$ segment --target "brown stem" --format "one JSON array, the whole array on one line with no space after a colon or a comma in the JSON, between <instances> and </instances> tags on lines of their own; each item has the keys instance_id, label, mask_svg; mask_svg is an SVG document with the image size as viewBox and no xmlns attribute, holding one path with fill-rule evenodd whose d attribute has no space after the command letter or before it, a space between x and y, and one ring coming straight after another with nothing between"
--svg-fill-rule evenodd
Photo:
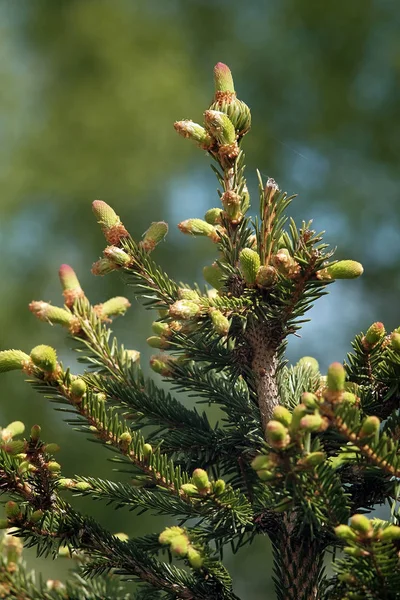
<instances>
[{"instance_id":1,"label":"brown stem","mask_svg":"<svg viewBox=\"0 0 400 600\"><path fill-rule=\"evenodd\" d=\"M279 567L277 590L279 600L318 600L319 596L318 589L318 583L323 561L323 547L316 539L312 539L305 533L299 534L297 530L297 518L296 513L284 514L280 530L273 541L274 545L275 561Z\"/></svg>"},{"instance_id":2,"label":"brown stem","mask_svg":"<svg viewBox=\"0 0 400 600\"><path fill-rule=\"evenodd\" d=\"M265 324L259 322L255 322L248 328L247 335L247 339L252 351L251 368L255 376L257 396L261 419L262 427L265 434L267 424L272 417L274 409L280 402L276 374L278 363L277 349L278 345L276 339Z\"/></svg>"}]
</instances>

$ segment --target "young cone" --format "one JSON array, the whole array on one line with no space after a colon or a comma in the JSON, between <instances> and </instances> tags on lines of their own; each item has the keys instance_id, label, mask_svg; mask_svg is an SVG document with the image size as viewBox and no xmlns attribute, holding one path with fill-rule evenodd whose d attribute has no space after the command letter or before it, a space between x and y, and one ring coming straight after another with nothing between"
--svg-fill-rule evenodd
<instances>
[{"instance_id":1,"label":"young cone","mask_svg":"<svg viewBox=\"0 0 400 600\"><path fill-rule=\"evenodd\" d=\"M70 308L73 306L77 299L86 297L81 287L78 279L73 269L68 264L62 264L59 269L59 276L61 284L63 289L63 293L65 300L65 304Z\"/></svg>"},{"instance_id":2,"label":"young cone","mask_svg":"<svg viewBox=\"0 0 400 600\"><path fill-rule=\"evenodd\" d=\"M97 221L101 226L104 236L109 244L118 246L121 240L126 237L129 237L129 234L121 222L120 218L108 204L100 200L95 200L92 204L93 211L97 219Z\"/></svg>"}]
</instances>

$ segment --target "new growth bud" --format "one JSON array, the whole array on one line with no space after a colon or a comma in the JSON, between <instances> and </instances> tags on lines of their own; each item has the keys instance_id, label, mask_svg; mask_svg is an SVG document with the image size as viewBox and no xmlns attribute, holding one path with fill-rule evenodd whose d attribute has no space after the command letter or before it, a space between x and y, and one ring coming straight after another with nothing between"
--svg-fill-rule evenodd
<instances>
[{"instance_id":1,"label":"new growth bud","mask_svg":"<svg viewBox=\"0 0 400 600\"><path fill-rule=\"evenodd\" d=\"M207 493L210 489L211 484L210 483L207 472L204 470L199 468L194 471L192 475L192 479L193 483L201 494Z\"/></svg>"},{"instance_id":2,"label":"new growth bud","mask_svg":"<svg viewBox=\"0 0 400 600\"><path fill-rule=\"evenodd\" d=\"M231 222L236 224L240 222L243 216L241 209L241 204L242 200L241 196L232 190L230 190L225 192L221 197L221 201L225 211Z\"/></svg>"},{"instance_id":3,"label":"new growth bud","mask_svg":"<svg viewBox=\"0 0 400 600\"><path fill-rule=\"evenodd\" d=\"M229 333L230 324L229 320L222 314L222 312L216 309L210 309L210 315L215 331L221 336L225 336Z\"/></svg>"},{"instance_id":4,"label":"new growth bud","mask_svg":"<svg viewBox=\"0 0 400 600\"><path fill-rule=\"evenodd\" d=\"M36 442L40 439L41 431L41 427L38 425L33 425L30 431L30 437L32 441Z\"/></svg>"},{"instance_id":5,"label":"new growth bud","mask_svg":"<svg viewBox=\"0 0 400 600\"><path fill-rule=\"evenodd\" d=\"M7 518L12 519L17 518L21 513L19 505L16 502L12 501L8 501L5 505L5 510Z\"/></svg>"},{"instance_id":6,"label":"new growth bud","mask_svg":"<svg viewBox=\"0 0 400 600\"><path fill-rule=\"evenodd\" d=\"M196 236L204 236L208 237L213 240L211 241L218 242L220 238L217 230L214 226L207 222L197 218L194 218L183 221L177 225L182 233L189 234Z\"/></svg>"},{"instance_id":7,"label":"new growth bud","mask_svg":"<svg viewBox=\"0 0 400 600\"><path fill-rule=\"evenodd\" d=\"M199 551L197 550L192 546L191 545L188 549L187 556L190 566L195 569L199 569L202 567L204 560Z\"/></svg>"},{"instance_id":8,"label":"new growth bud","mask_svg":"<svg viewBox=\"0 0 400 600\"><path fill-rule=\"evenodd\" d=\"M320 430L323 424L322 417L318 414L313 415L307 415L303 417L300 421L300 428L308 432L316 432Z\"/></svg>"},{"instance_id":9,"label":"new growth bud","mask_svg":"<svg viewBox=\"0 0 400 600\"><path fill-rule=\"evenodd\" d=\"M114 268L111 270L115 270L115 266L122 267L127 267L132 263L132 258L125 251L120 248L116 246L108 246L103 252L104 257L110 262L114 264ZM108 262L104 264L108 265Z\"/></svg>"},{"instance_id":10,"label":"new growth bud","mask_svg":"<svg viewBox=\"0 0 400 600\"><path fill-rule=\"evenodd\" d=\"M234 125L226 114L222 112L214 110L208 110L204 112L205 125L207 130L217 141L219 145L223 146L235 144L236 139L236 133Z\"/></svg>"},{"instance_id":11,"label":"new growth bud","mask_svg":"<svg viewBox=\"0 0 400 600\"><path fill-rule=\"evenodd\" d=\"M29 305L29 309L39 320L47 322L51 324L58 324L69 329L72 334L77 333L80 329L79 321L72 313L65 309L53 306L51 304L41 301L32 301Z\"/></svg>"},{"instance_id":12,"label":"new growth bud","mask_svg":"<svg viewBox=\"0 0 400 600\"><path fill-rule=\"evenodd\" d=\"M62 264L59 269L59 276L62 287L65 300L65 304L70 308L72 307L77 299L86 297L81 287L78 279L74 271L70 266L66 264Z\"/></svg>"},{"instance_id":13,"label":"new growth bud","mask_svg":"<svg viewBox=\"0 0 400 600\"><path fill-rule=\"evenodd\" d=\"M94 306L94 309L96 313L102 320L106 320L110 317L117 316L125 314L127 310L131 305L128 299L124 297L114 297L105 302L105 303Z\"/></svg>"},{"instance_id":14,"label":"new growth bud","mask_svg":"<svg viewBox=\"0 0 400 600\"><path fill-rule=\"evenodd\" d=\"M249 248L244 248L240 253L239 260L240 268L243 276L246 282L250 285L254 285L256 281L257 274L260 267L260 259L259 255L256 251Z\"/></svg>"},{"instance_id":15,"label":"new growth bud","mask_svg":"<svg viewBox=\"0 0 400 600\"><path fill-rule=\"evenodd\" d=\"M383 323L379 322L374 322L368 329L365 335L362 339L362 343L365 349L368 350L374 346L382 339L383 339L386 333Z\"/></svg>"},{"instance_id":16,"label":"new growth bud","mask_svg":"<svg viewBox=\"0 0 400 600\"><path fill-rule=\"evenodd\" d=\"M360 437L366 437L377 434L379 430L380 426L380 421L378 417L374 416L368 416L363 422L361 428L359 432Z\"/></svg>"},{"instance_id":17,"label":"new growth bud","mask_svg":"<svg viewBox=\"0 0 400 600\"><path fill-rule=\"evenodd\" d=\"M7 372L13 370L21 370L30 363L30 357L25 353L19 350L7 350L3 351L0 351L0 373Z\"/></svg>"},{"instance_id":18,"label":"new growth bud","mask_svg":"<svg viewBox=\"0 0 400 600\"><path fill-rule=\"evenodd\" d=\"M319 365L318 361L314 358L309 356L305 356L301 358L300 358L296 366L299 367L307 369L314 375L317 375L319 372Z\"/></svg>"},{"instance_id":19,"label":"new growth bud","mask_svg":"<svg viewBox=\"0 0 400 600\"><path fill-rule=\"evenodd\" d=\"M268 422L266 429L268 443L275 449L283 449L287 447L290 442L290 438L288 434L288 430L283 424L276 420L272 420Z\"/></svg>"},{"instance_id":20,"label":"new growth bud","mask_svg":"<svg viewBox=\"0 0 400 600\"><path fill-rule=\"evenodd\" d=\"M215 93L214 101L210 108L222 112L226 113L232 122L240 138L249 131L251 124L251 116L249 107L243 102L237 99L230 69L224 63L218 63L214 69Z\"/></svg>"},{"instance_id":21,"label":"new growth bud","mask_svg":"<svg viewBox=\"0 0 400 600\"><path fill-rule=\"evenodd\" d=\"M291 279L295 277L299 274L300 270L300 266L292 256L287 248L281 248L272 258L272 263L281 274Z\"/></svg>"},{"instance_id":22,"label":"new growth bud","mask_svg":"<svg viewBox=\"0 0 400 600\"><path fill-rule=\"evenodd\" d=\"M336 279L353 279L358 277L362 275L363 269L362 265L358 262L350 260L343 260L329 266L328 267L317 272L317 278L324 281L328 281Z\"/></svg>"},{"instance_id":23,"label":"new growth bud","mask_svg":"<svg viewBox=\"0 0 400 600\"><path fill-rule=\"evenodd\" d=\"M399 333L396 331L395 331L391 334L390 339L390 346L393 351L397 353L400 352L400 333Z\"/></svg>"},{"instance_id":24,"label":"new growth bud","mask_svg":"<svg viewBox=\"0 0 400 600\"><path fill-rule=\"evenodd\" d=\"M341 363L335 362L330 365L328 369L327 376L327 387L329 391L334 392L340 392L344 390L346 373L344 368Z\"/></svg>"},{"instance_id":25,"label":"new growth bud","mask_svg":"<svg viewBox=\"0 0 400 600\"><path fill-rule=\"evenodd\" d=\"M25 429L25 426L23 422L19 421L13 421L1 432L1 436L4 440L5 433L6 431L9 438L13 438L24 433Z\"/></svg>"},{"instance_id":26,"label":"new growth bud","mask_svg":"<svg viewBox=\"0 0 400 600\"><path fill-rule=\"evenodd\" d=\"M149 336L146 341L149 346L153 348L160 349L167 349L172 345L165 338L158 336Z\"/></svg>"},{"instance_id":27,"label":"new growth bud","mask_svg":"<svg viewBox=\"0 0 400 600\"><path fill-rule=\"evenodd\" d=\"M58 370L57 357L55 349L49 346L45 345L39 345L31 350L30 357L35 366L49 374L54 374Z\"/></svg>"},{"instance_id":28,"label":"new growth bud","mask_svg":"<svg viewBox=\"0 0 400 600\"><path fill-rule=\"evenodd\" d=\"M140 248L149 253L154 250L157 244L161 242L164 239L168 232L168 224L163 221L158 222L153 222L144 234L143 239L139 244Z\"/></svg>"},{"instance_id":29,"label":"new growth bud","mask_svg":"<svg viewBox=\"0 0 400 600\"><path fill-rule=\"evenodd\" d=\"M177 319L189 320L197 316L201 313L201 308L198 304L190 300L183 299L177 301L169 307L169 315L174 318Z\"/></svg>"},{"instance_id":30,"label":"new growth bud","mask_svg":"<svg viewBox=\"0 0 400 600\"><path fill-rule=\"evenodd\" d=\"M235 94L234 84L232 74L228 66L222 62L218 62L214 68L214 76L215 92L227 92L233 94Z\"/></svg>"},{"instance_id":31,"label":"new growth bud","mask_svg":"<svg viewBox=\"0 0 400 600\"><path fill-rule=\"evenodd\" d=\"M150 366L153 371L165 377L168 377L172 375L171 363L173 359L167 355L159 354L157 355L153 355L150 359Z\"/></svg>"},{"instance_id":32,"label":"new growth bud","mask_svg":"<svg viewBox=\"0 0 400 600\"><path fill-rule=\"evenodd\" d=\"M99 200L95 200L92 204L93 211L97 219L97 221L100 225L107 241L111 245L118 245L122 239L129 236L119 217L109 205L103 201Z\"/></svg>"},{"instance_id":33,"label":"new growth bud","mask_svg":"<svg viewBox=\"0 0 400 600\"><path fill-rule=\"evenodd\" d=\"M206 222L212 225L217 225L221 223L221 216L222 212L223 212L221 208L211 208L206 212L205 217L204 216Z\"/></svg>"},{"instance_id":34,"label":"new growth bud","mask_svg":"<svg viewBox=\"0 0 400 600\"><path fill-rule=\"evenodd\" d=\"M70 387L71 393L75 400L77 400L82 399L82 398L86 392L87 387L85 382L82 378L77 378L72 381Z\"/></svg>"},{"instance_id":35,"label":"new growth bud","mask_svg":"<svg viewBox=\"0 0 400 600\"><path fill-rule=\"evenodd\" d=\"M206 282L208 283L217 290L220 290L223 284L222 278L223 274L221 269L216 262L209 266L205 266L203 269L203 276Z\"/></svg>"},{"instance_id":36,"label":"new growth bud","mask_svg":"<svg viewBox=\"0 0 400 600\"><path fill-rule=\"evenodd\" d=\"M92 266L91 273L96 276L103 276L112 272L116 270L118 266L114 261L108 258L104 257L95 262Z\"/></svg>"},{"instance_id":37,"label":"new growth bud","mask_svg":"<svg viewBox=\"0 0 400 600\"><path fill-rule=\"evenodd\" d=\"M350 526L356 531L363 534L367 534L371 532L372 529L371 522L365 515L360 514L356 514L351 517L350 522Z\"/></svg>"},{"instance_id":38,"label":"new growth bud","mask_svg":"<svg viewBox=\"0 0 400 600\"><path fill-rule=\"evenodd\" d=\"M208 150L213 145L214 141L213 139L204 127L190 120L182 120L174 123L174 127L178 134L185 138L191 139L192 140L205 150Z\"/></svg>"},{"instance_id":39,"label":"new growth bud","mask_svg":"<svg viewBox=\"0 0 400 600\"><path fill-rule=\"evenodd\" d=\"M258 270L256 277L256 283L259 287L268 288L272 287L276 283L278 275L276 269L270 265L265 266L261 266Z\"/></svg>"},{"instance_id":40,"label":"new growth bud","mask_svg":"<svg viewBox=\"0 0 400 600\"><path fill-rule=\"evenodd\" d=\"M292 419L292 415L289 410L285 407L281 405L279 405L274 409L273 414L273 419L282 423L285 427L289 427L291 423Z\"/></svg>"}]
</instances>

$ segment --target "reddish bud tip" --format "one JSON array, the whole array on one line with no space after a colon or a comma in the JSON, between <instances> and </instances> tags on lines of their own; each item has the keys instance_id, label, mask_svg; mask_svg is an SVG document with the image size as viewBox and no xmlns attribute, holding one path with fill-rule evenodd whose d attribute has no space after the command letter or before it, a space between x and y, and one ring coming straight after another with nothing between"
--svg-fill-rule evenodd
<instances>
[{"instance_id":1,"label":"reddish bud tip","mask_svg":"<svg viewBox=\"0 0 400 600\"><path fill-rule=\"evenodd\" d=\"M60 280L63 290L63 294L65 299L65 303L68 307L72 307L76 300L80 298L84 297L84 293L80 286L79 281L73 269L68 264L62 264L59 269L59 276Z\"/></svg>"}]
</instances>

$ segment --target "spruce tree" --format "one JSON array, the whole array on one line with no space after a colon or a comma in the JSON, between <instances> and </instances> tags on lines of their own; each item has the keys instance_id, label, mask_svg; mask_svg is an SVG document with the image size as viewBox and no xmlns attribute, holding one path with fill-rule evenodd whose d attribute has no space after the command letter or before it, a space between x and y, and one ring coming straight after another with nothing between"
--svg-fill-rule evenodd
<instances>
[{"instance_id":1,"label":"spruce tree","mask_svg":"<svg viewBox=\"0 0 400 600\"><path fill-rule=\"evenodd\" d=\"M141 370L139 352L120 346L110 331L111 320L125 313L131 302L120 296L92 306L72 268L63 264L59 271L65 307L34 300L28 307L39 320L65 328L85 370L75 375L58 361L55 349L41 344L29 351L1 350L0 371L20 370L35 389L58 407L72 426L108 448L131 478L128 483L78 475L67 479L54 456L58 445L42 438L41 426L34 424L26 434L23 422L12 422L1 430L0 484L7 500L1 528L8 531L1 540L0 598L199 600L239 600L221 558L226 545L243 554L257 535L268 535L273 546L276 596L280 600L353 599L400 599L398 496L399 461L400 329L387 334L382 323L374 323L353 340L353 350L342 363L334 362L322 376L316 359L306 356L290 367L285 359L286 340L301 327L306 312L336 279L352 279L362 275L363 267L353 260L335 261L321 234L314 231L310 222L299 225L285 215L292 200L272 179L260 179L255 219L248 216L250 197L246 184L242 142L251 125L250 109L236 95L229 67L219 62L214 69L215 95L201 125L189 120L175 122L176 132L193 141L210 156L218 184L219 206L208 210L203 220L192 214L177 226L185 234L208 237L215 248L215 261L203 269L206 284L188 286L174 281L152 259L169 228L164 221L152 223L139 241L134 241L114 210L103 201L93 201L93 211L107 242L102 258L92 266L95 276L120 271L134 296L154 313L153 332L146 342L157 350L150 362L155 378L147 378ZM169 516L171 525L162 531L131 539L111 533L92 518L75 510L73 499L79 494L113 507ZM22 544L36 547L38 554L56 558L60 553L75 557L75 571L65 585L55 581L42 582L27 571L22 558ZM222 422L212 426L204 408L186 408L177 397L188 392L199 405L216 405L225 413ZM390 522L370 517L376 504L390 505ZM140 582L134 594L127 594L120 582L124 580ZM170 383L171 392L157 383L157 377Z\"/></svg>"}]
</instances>

